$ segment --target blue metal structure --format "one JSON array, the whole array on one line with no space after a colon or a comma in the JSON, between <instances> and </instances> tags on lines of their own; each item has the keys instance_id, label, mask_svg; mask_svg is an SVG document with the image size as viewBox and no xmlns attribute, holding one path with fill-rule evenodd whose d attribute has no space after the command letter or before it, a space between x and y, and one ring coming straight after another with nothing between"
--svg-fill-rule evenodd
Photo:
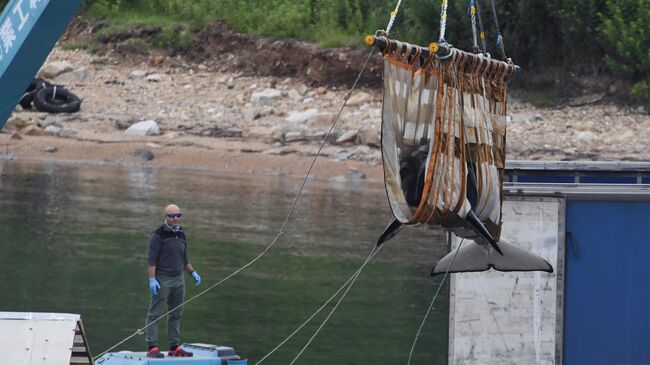
<instances>
[{"instance_id":1,"label":"blue metal structure","mask_svg":"<svg viewBox=\"0 0 650 365\"><path fill-rule=\"evenodd\" d=\"M505 183L563 184L623 184L627 185L650 184L650 164L641 162L615 162L593 161L582 162L568 161L520 161L513 160L507 161Z\"/></svg>"},{"instance_id":2,"label":"blue metal structure","mask_svg":"<svg viewBox=\"0 0 650 365\"><path fill-rule=\"evenodd\" d=\"M567 219L566 223L568 235L565 310L565 364L641 364L650 362L650 268L648 261L650 254L648 231L650 220L650 202L590 201L569 201L567 205Z\"/></svg>"},{"instance_id":3,"label":"blue metal structure","mask_svg":"<svg viewBox=\"0 0 650 365\"><path fill-rule=\"evenodd\" d=\"M0 129L2 128L18 101L72 18L74 14L81 4L81 0L12 0L5 7L0 17Z\"/></svg>"},{"instance_id":4,"label":"blue metal structure","mask_svg":"<svg viewBox=\"0 0 650 365\"><path fill-rule=\"evenodd\" d=\"M201 344L183 344L181 347L185 350L193 353L194 357L165 357L160 359L146 358L146 352L137 352L123 351L115 353L107 353L95 361L95 365L194 365L247 365L247 359L242 359L236 354L234 349L230 347Z\"/></svg>"},{"instance_id":5,"label":"blue metal structure","mask_svg":"<svg viewBox=\"0 0 650 365\"><path fill-rule=\"evenodd\" d=\"M564 292L563 311L563 352L556 361L567 365L586 364L650 364L650 267L647 263L650 252L650 240L648 236L650 219L650 163L509 161L506 170L506 183L503 188L510 194L528 196L553 196L565 199L565 249Z\"/></svg>"}]
</instances>

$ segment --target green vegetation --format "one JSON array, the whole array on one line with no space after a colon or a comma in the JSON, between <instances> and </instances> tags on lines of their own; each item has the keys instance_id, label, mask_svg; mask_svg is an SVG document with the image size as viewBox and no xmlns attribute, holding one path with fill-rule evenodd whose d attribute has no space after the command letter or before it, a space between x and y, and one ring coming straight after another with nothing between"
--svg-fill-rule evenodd
<instances>
[{"instance_id":1,"label":"green vegetation","mask_svg":"<svg viewBox=\"0 0 650 365\"><path fill-rule=\"evenodd\" d=\"M97 48L96 45L88 45L81 42L68 41L61 44L61 48L65 50L70 50L83 49L91 52Z\"/></svg>"},{"instance_id":2,"label":"green vegetation","mask_svg":"<svg viewBox=\"0 0 650 365\"><path fill-rule=\"evenodd\" d=\"M650 31L650 0L554 0L541 2L532 0L496 0L496 7L499 17L499 26L504 36L506 51L520 65L534 71L550 65L563 67L577 73L592 74L606 70L635 82L650 80ZM111 27L105 31L112 31L116 28L155 23L164 28L159 40L159 45L180 49L192 42L191 31L215 20L224 20L237 29L251 34L298 38L317 42L324 46L359 45L363 35L385 28L396 1L391 0L197 0L189 2L182 0L87 0L83 9L91 16L111 19ZM415 2L406 2L400 10L392 35L408 41L425 44L438 39L440 0L423 0ZM446 40L461 48L471 49L471 30L466 1L450 1ZM500 56L496 43L496 31L489 1L481 1L480 6L488 37L488 49L493 56Z\"/></svg>"},{"instance_id":3,"label":"green vegetation","mask_svg":"<svg viewBox=\"0 0 650 365\"><path fill-rule=\"evenodd\" d=\"M633 85L630 92L630 96L633 101L641 103L644 102L650 102L650 87L647 82L638 82Z\"/></svg>"},{"instance_id":4,"label":"green vegetation","mask_svg":"<svg viewBox=\"0 0 650 365\"><path fill-rule=\"evenodd\" d=\"M507 54L521 66L532 72L543 70L550 66L566 70L578 75L596 75L606 72L627 80L636 86L630 90L630 96L637 100L644 94L644 85L650 84L650 0L495 0ZM135 28L158 28L152 45L182 52L192 44L194 31L213 21L224 20L236 29L249 34L297 38L316 42L325 47L348 45L360 45L363 35L385 28L397 0L115 0L85 0L82 11L90 16L110 20L98 35L108 38ZM439 26L440 0L421 0L403 4L391 35L410 42L426 44L439 38ZM468 1L450 1L446 40L462 49L472 49L472 34L467 8ZM490 1L479 1L488 39L488 51L495 57L501 57L496 45L496 29ZM0 0L0 8L7 4L8 0ZM136 48L143 50L142 44L134 44Z\"/></svg>"},{"instance_id":5,"label":"green vegetation","mask_svg":"<svg viewBox=\"0 0 650 365\"><path fill-rule=\"evenodd\" d=\"M648 77L650 73L650 1L626 0L607 0L607 6L609 11L602 16L602 23L600 27L600 34L610 49L608 49L605 56L609 68L622 76L634 78Z\"/></svg>"}]
</instances>

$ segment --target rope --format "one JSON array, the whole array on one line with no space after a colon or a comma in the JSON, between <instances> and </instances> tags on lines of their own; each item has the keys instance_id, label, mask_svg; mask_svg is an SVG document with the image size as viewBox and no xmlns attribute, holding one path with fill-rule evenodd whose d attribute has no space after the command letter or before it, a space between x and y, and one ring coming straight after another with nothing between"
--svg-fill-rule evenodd
<instances>
[{"instance_id":1,"label":"rope","mask_svg":"<svg viewBox=\"0 0 650 365\"><path fill-rule=\"evenodd\" d=\"M402 0L398 0L398 1L395 8L391 13L389 22L386 28L386 35L388 35L394 24L394 22L399 11L399 10L401 3Z\"/></svg>"},{"instance_id":2,"label":"rope","mask_svg":"<svg viewBox=\"0 0 650 365\"><path fill-rule=\"evenodd\" d=\"M325 144L331 134L343 111L351 95L362 75L370 58L374 53L374 48L368 55L359 74L344 99L344 101L336 117L322 141L316 154L312 160L310 166L296 195L282 226L273 241L256 257L243 266L221 280L172 309L163 314L157 319L149 323L144 327L138 329L133 333L93 358L95 360L139 334L142 334L144 330L166 317L170 313L177 309L182 307L186 304L191 302L239 273L259 260L273 247L280 237L285 233L284 231L295 208L298 200L308 181L317 159L320 155Z\"/></svg>"},{"instance_id":3,"label":"rope","mask_svg":"<svg viewBox=\"0 0 650 365\"><path fill-rule=\"evenodd\" d=\"M258 361L255 365L261 364L264 361L281 347L304 327L319 313L346 287L348 287L334 308L327 317L316 332L309 341L307 345L303 347L299 354L294 358L292 363L296 361L297 359L311 342L313 339L328 320L331 315L338 305L346 295L349 290L352 286L364 268L379 252L383 246L374 247L364 262L348 279L335 293L331 295L329 299L325 302L308 318L299 326L286 338L273 349Z\"/></svg>"},{"instance_id":4,"label":"rope","mask_svg":"<svg viewBox=\"0 0 650 365\"><path fill-rule=\"evenodd\" d=\"M488 55L487 50L487 45L486 40L485 31L482 20L479 0L474 0L476 4L476 11L478 20L480 35L481 44L482 48L482 52L484 55Z\"/></svg>"},{"instance_id":5,"label":"rope","mask_svg":"<svg viewBox=\"0 0 650 365\"><path fill-rule=\"evenodd\" d=\"M441 11L440 30L439 43L446 43L444 38L445 38L447 20L448 0L442 0Z\"/></svg>"},{"instance_id":6,"label":"rope","mask_svg":"<svg viewBox=\"0 0 650 365\"><path fill-rule=\"evenodd\" d=\"M473 49L474 53L478 53L479 51L478 41L477 30L476 9L474 0L470 0L468 8L468 14L469 12L471 16L471 20L473 39Z\"/></svg>"},{"instance_id":7,"label":"rope","mask_svg":"<svg viewBox=\"0 0 650 365\"><path fill-rule=\"evenodd\" d=\"M445 281L463 243L464 239L463 238L457 248L453 258L438 287L423 318L416 334L410 350L407 365L410 365L414 349L417 342L422 329L427 319L429 314L431 311L439 292L443 285Z\"/></svg>"},{"instance_id":8,"label":"rope","mask_svg":"<svg viewBox=\"0 0 650 365\"><path fill-rule=\"evenodd\" d=\"M264 361L282 346L305 326L321 311L347 286L346 290L317 330L303 347L290 364L294 364L311 343L331 317L347 294L360 274L363 269L367 264L381 249L383 245L375 250L375 246L362 265L335 293L319 308L286 338L273 349L254 364L256 365L260 364ZM342 111L367 64L374 51L374 48L367 57L361 70L348 94L345 98L344 103L339 112L335 120L338 120ZM398 15L402 0L398 0L395 9L391 12L389 22L386 28L385 33L386 37L390 32ZM333 124L328 133L330 133L334 125Z\"/></svg>"},{"instance_id":9,"label":"rope","mask_svg":"<svg viewBox=\"0 0 650 365\"><path fill-rule=\"evenodd\" d=\"M489 298L488 298L484 288L481 280L480 285L481 289L484 297L488 306L488 310L492 318L495 323L500 336L506 350L506 352L510 352L510 350L508 346L503 333L495 315L491 308Z\"/></svg>"},{"instance_id":10,"label":"rope","mask_svg":"<svg viewBox=\"0 0 650 365\"><path fill-rule=\"evenodd\" d=\"M293 365L308 347L326 324L348 293L353 286L360 274L362 270L367 264L381 249L383 245L377 248L374 254L368 257L364 263L357 272L345 291L324 320L316 331L295 357L289 365Z\"/></svg>"},{"instance_id":11,"label":"rope","mask_svg":"<svg viewBox=\"0 0 650 365\"><path fill-rule=\"evenodd\" d=\"M497 33L497 46L499 46L503 59L509 61L507 62L511 62L511 60L507 58L505 51L504 43L502 34L501 33L497 16L495 1L496 0L491 0L491 7L495 22L495 26Z\"/></svg>"}]
</instances>

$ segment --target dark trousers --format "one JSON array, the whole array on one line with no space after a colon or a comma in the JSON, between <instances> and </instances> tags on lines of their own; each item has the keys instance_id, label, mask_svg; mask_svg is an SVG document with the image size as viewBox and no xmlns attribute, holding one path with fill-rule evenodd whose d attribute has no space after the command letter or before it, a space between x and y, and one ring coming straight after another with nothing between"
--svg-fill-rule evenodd
<instances>
[{"instance_id":1,"label":"dark trousers","mask_svg":"<svg viewBox=\"0 0 650 365\"><path fill-rule=\"evenodd\" d=\"M160 288L157 294L151 296L151 300L147 317L147 325L156 320L165 312L177 307L183 303L184 299L184 291L185 291L183 274L176 276L167 276L157 275L156 278L160 284ZM170 312L167 319L167 332L170 348L180 344L180 319L182 311L182 307ZM159 321L146 328L146 339L148 346L152 346L157 345L158 337Z\"/></svg>"}]
</instances>

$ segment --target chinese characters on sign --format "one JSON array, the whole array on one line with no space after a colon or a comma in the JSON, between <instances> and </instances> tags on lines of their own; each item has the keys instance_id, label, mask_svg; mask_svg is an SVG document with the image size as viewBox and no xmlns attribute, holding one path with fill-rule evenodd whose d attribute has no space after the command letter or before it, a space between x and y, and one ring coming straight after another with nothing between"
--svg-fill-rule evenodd
<instances>
[{"instance_id":1,"label":"chinese characters on sign","mask_svg":"<svg viewBox=\"0 0 650 365\"><path fill-rule=\"evenodd\" d=\"M0 26L0 41L2 44L3 49L5 53L9 52L13 45L13 43L16 39L16 35L10 16Z\"/></svg>"},{"instance_id":2,"label":"chinese characters on sign","mask_svg":"<svg viewBox=\"0 0 650 365\"><path fill-rule=\"evenodd\" d=\"M18 0L10 11L4 13L7 15L0 25L0 61L3 61L5 55L8 55L14 46L18 36L23 30L28 21L32 15L31 13L36 10L40 5L44 5L48 1L40 0L28 0L28 7L24 6L23 4L26 0Z\"/></svg>"}]
</instances>

